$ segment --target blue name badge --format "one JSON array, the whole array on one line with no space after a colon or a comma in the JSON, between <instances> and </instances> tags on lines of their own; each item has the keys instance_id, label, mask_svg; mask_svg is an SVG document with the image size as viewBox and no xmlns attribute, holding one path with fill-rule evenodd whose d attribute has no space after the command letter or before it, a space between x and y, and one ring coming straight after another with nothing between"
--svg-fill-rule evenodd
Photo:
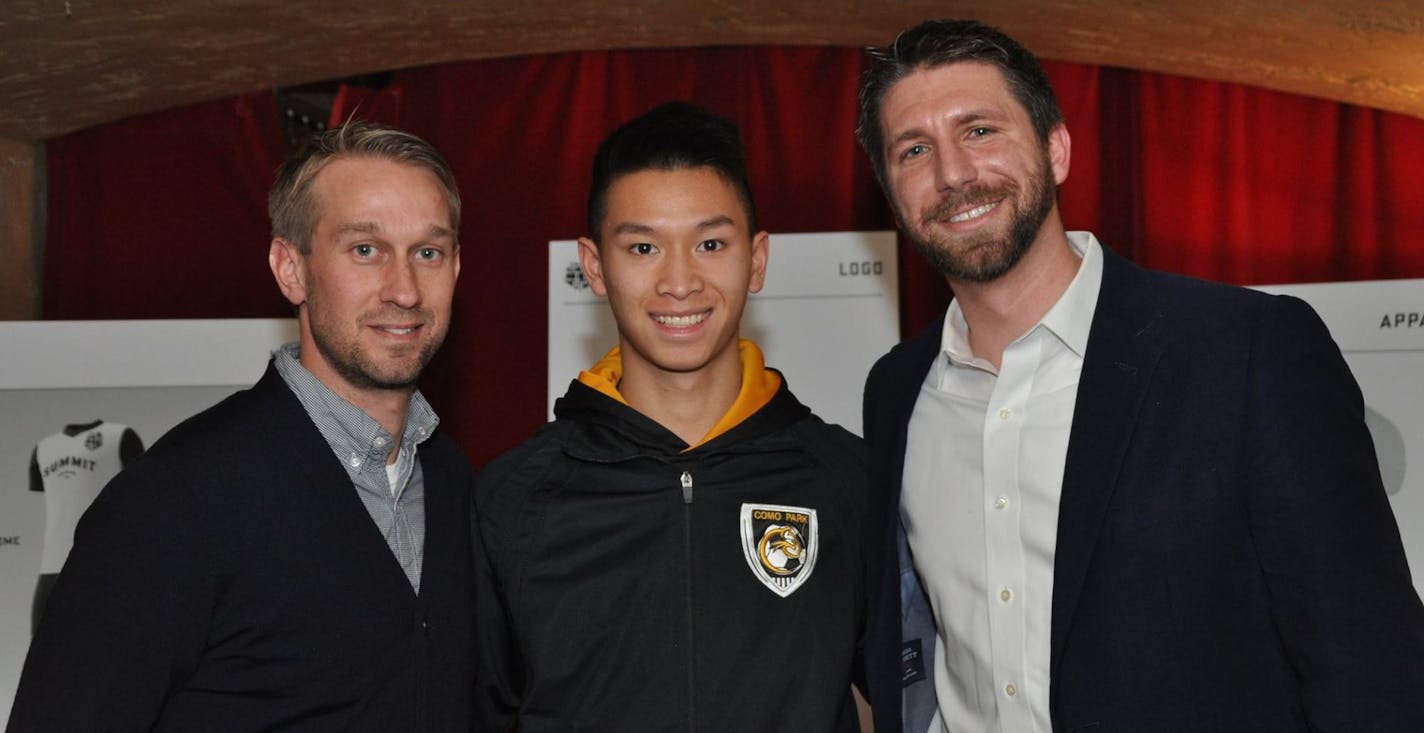
<instances>
[{"instance_id":1,"label":"blue name badge","mask_svg":"<svg viewBox=\"0 0 1424 733\"><path fill-rule=\"evenodd\" d=\"M907 687L912 684L926 679L921 639L912 639L903 642L901 654L902 668L902 687Z\"/></svg>"}]
</instances>

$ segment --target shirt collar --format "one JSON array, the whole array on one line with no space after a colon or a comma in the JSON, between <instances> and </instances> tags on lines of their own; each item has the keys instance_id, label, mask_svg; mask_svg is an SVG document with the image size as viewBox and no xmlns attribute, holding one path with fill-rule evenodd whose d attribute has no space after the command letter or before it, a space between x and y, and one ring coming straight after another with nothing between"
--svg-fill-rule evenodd
<instances>
[{"instance_id":1,"label":"shirt collar","mask_svg":"<svg viewBox=\"0 0 1424 733\"><path fill-rule=\"evenodd\" d=\"M1070 285L1040 323L1051 331L1071 350L1081 359L1085 356L1092 322L1101 285L1103 272L1103 257L1100 245L1092 233L1075 231L1066 233L1069 243L1081 259L1078 271Z\"/></svg>"},{"instance_id":2,"label":"shirt collar","mask_svg":"<svg viewBox=\"0 0 1424 733\"><path fill-rule=\"evenodd\" d=\"M351 456L380 457L382 464L390 451L391 434L365 412L337 394L318 379L300 363L300 345L294 342L283 345L273 353L274 366L301 403L343 465L353 475L361 469L350 462ZM401 444L403 453L414 450L416 445L431 437L440 420L418 389L410 398Z\"/></svg>"},{"instance_id":3,"label":"shirt collar","mask_svg":"<svg viewBox=\"0 0 1424 733\"><path fill-rule=\"evenodd\" d=\"M1100 244L1091 232L1071 231L1066 233L1069 244L1081 259L1077 273L1066 290L1038 323L1052 333L1080 358L1084 356L1103 276L1103 257ZM942 356L953 362L987 367L988 362L975 358L969 345L969 329L958 300L954 298L948 307L941 337Z\"/></svg>"}]
</instances>

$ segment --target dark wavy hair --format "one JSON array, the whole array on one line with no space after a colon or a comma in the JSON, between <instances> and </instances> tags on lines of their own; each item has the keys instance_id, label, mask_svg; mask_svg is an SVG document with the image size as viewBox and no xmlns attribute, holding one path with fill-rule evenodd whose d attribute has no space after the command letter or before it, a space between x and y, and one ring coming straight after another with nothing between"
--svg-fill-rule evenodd
<instances>
[{"instance_id":1,"label":"dark wavy hair","mask_svg":"<svg viewBox=\"0 0 1424 733\"><path fill-rule=\"evenodd\" d=\"M1026 111L1041 142L1047 142L1048 134L1063 121L1062 113L1048 79L1034 55L1011 38L991 26L972 20L929 20L905 30L887 47L866 49L871 61L862 75L859 96L859 118L855 134L869 157L877 178L885 186L885 154L880 115L884 96L894 84L915 71L966 61L992 64L1002 72L1011 93Z\"/></svg>"}]
</instances>

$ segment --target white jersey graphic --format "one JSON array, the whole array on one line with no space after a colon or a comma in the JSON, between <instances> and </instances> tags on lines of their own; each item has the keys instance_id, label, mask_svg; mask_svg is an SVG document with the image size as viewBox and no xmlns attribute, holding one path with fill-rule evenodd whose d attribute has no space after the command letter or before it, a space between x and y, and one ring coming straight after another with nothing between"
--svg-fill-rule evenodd
<instances>
[{"instance_id":1,"label":"white jersey graphic","mask_svg":"<svg viewBox=\"0 0 1424 733\"><path fill-rule=\"evenodd\" d=\"M32 479L38 479L39 485L31 487L45 493L46 525L40 572L44 574L59 573L73 544L74 531L79 519L106 483L118 473L126 460L130 460L143 450L141 441L127 426L102 420L87 424L66 426L64 430L40 440L36 447L31 468Z\"/></svg>"}]
</instances>

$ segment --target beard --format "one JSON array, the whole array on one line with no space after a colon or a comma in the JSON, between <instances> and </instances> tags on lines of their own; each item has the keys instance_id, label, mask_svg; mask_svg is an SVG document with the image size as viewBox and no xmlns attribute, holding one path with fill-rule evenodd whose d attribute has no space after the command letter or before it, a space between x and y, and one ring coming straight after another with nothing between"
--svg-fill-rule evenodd
<instances>
[{"instance_id":1,"label":"beard","mask_svg":"<svg viewBox=\"0 0 1424 733\"><path fill-rule=\"evenodd\" d=\"M1056 200L1056 186L1053 182L1051 165L1045 153L1037 172L1026 179L1023 185L1011 181L998 185L975 185L947 193L938 205L922 216L917 226L912 226L896 208L902 231L920 253L942 274L949 278L968 282L985 283L998 279L1012 268L1028 250ZM1006 232L981 231L963 235L955 235L935 231L934 224L955 212L962 211L996 201L1013 206L1014 210Z\"/></svg>"},{"instance_id":2,"label":"beard","mask_svg":"<svg viewBox=\"0 0 1424 733\"><path fill-rule=\"evenodd\" d=\"M404 390L414 387L421 373L439 348L445 335L443 331L435 331L433 313L421 312L421 330L430 334L426 341L411 345L393 356L382 358L363 348L358 337L347 337L318 307L311 310L311 328L313 341L327 363L349 384L359 389ZM357 331L365 328L364 324L373 318L361 317Z\"/></svg>"}]
</instances>

